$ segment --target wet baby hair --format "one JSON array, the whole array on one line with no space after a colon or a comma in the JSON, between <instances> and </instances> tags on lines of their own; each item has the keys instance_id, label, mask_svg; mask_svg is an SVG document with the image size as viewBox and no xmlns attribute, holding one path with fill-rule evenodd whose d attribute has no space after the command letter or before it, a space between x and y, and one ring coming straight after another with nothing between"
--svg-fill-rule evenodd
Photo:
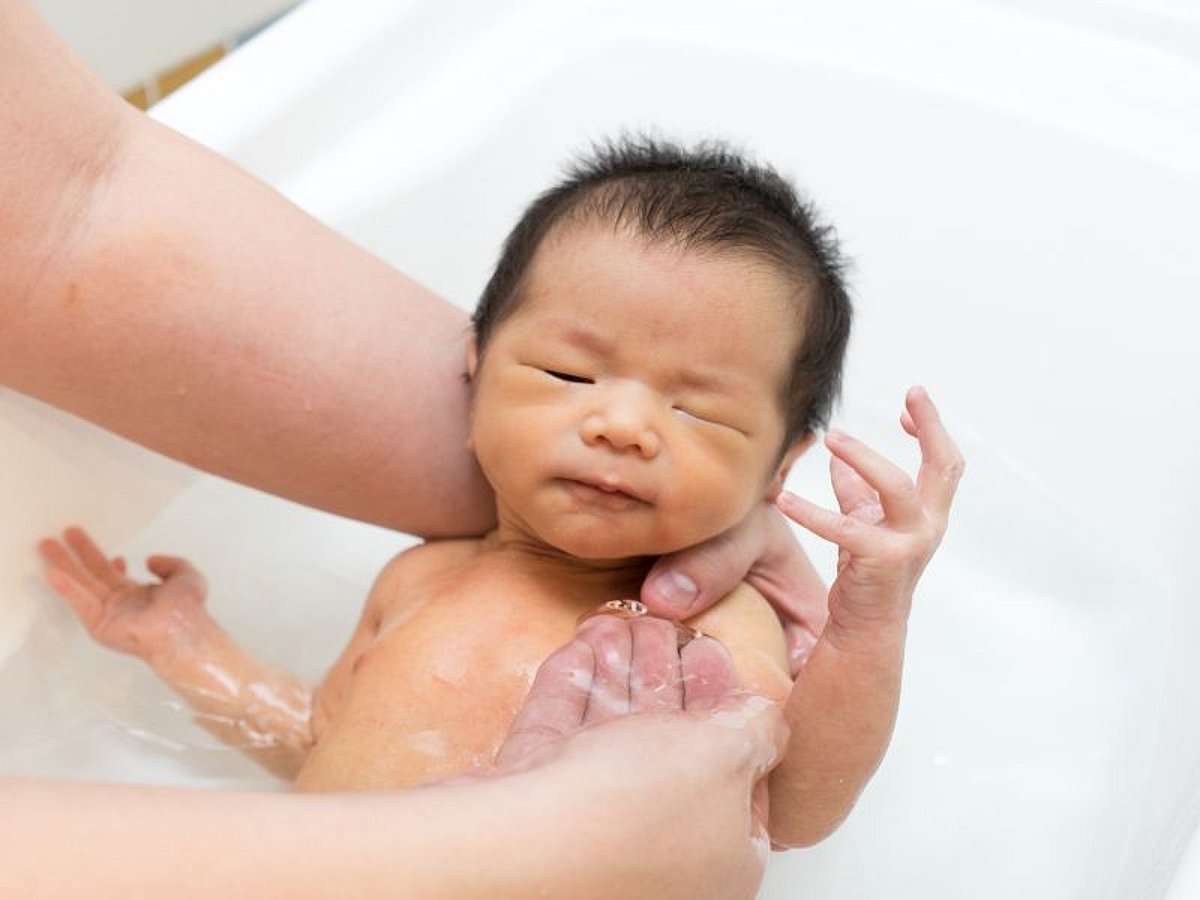
<instances>
[{"instance_id":1,"label":"wet baby hair","mask_svg":"<svg viewBox=\"0 0 1200 900\"><path fill-rule=\"evenodd\" d=\"M565 179L533 200L507 237L499 260L474 312L473 322L478 350L482 356L492 331L519 306L522 285L539 246L557 225L596 223L627 227L651 241L672 244L689 251L743 253L762 259L795 281L799 338L787 378L781 388L781 407L785 416L785 446L826 425L839 392L852 312L844 277L846 265L832 227L821 223L814 207L770 167L753 162L723 142L711 141L689 146L637 134L596 145L568 168Z\"/></svg>"}]
</instances>

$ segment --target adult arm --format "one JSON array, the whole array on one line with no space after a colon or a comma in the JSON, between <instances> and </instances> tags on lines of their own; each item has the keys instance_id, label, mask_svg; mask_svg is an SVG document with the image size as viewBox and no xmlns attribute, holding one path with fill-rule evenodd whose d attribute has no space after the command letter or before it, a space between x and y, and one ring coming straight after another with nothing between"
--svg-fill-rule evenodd
<instances>
[{"instance_id":1,"label":"adult arm","mask_svg":"<svg viewBox=\"0 0 1200 900\"><path fill-rule=\"evenodd\" d=\"M320 508L427 536L479 533L493 521L492 497L466 449L465 314L307 215L269 187L123 102L78 60L24 0L0 3L0 244L0 383L93 421L139 443L205 470Z\"/></svg>"},{"instance_id":2,"label":"adult arm","mask_svg":"<svg viewBox=\"0 0 1200 900\"><path fill-rule=\"evenodd\" d=\"M514 900L538 896L672 900L749 900L756 892L764 869L762 806L749 799L786 740L778 711L760 697L730 697L731 668L712 640L693 641L677 658L673 625L592 623L574 641L544 664L502 756L503 777L446 784L395 794L279 794L222 792L0 779L5 815L0 822L0 895L35 899L77 896L82 884L96 900L136 896L256 898L396 897ZM642 693L659 711L630 717L611 703L673 667L686 690ZM614 646L626 647L623 666L612 665ZM662 695L676 697L669 713Z\"/></svg>"},{"instance_id":3,"label":"adult arm","mask_svg":"<svg viewBox=\"0 0 1200 900\"><path fill-rule=\"evenodd\" d=\"M0 382L204 470L317 507L425 536L479 534L495 521L492 496L466 449L467 395L462 379L468 322L466 315L310 217L260 181L125 104L81 62L23 0L0 3L0 244ZM678 578L652 579L642 595L653 611L681 619L697 614L747 578L785 615L799 663L823 624L825 589L773 508L766 503L748 523L655 569L683 575L694 591L678 597Z\"/></svg>"}]
</instances>

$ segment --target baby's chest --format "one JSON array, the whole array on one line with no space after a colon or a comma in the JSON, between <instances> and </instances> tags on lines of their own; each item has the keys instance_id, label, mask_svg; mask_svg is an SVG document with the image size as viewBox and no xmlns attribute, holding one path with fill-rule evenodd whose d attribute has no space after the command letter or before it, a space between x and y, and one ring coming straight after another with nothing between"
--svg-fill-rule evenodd
<instances>
[{"instance_id":1,"label":"baby's chest","mask_svg":"<svg viewBox=\"0 0 1200 900\"><path fill-rule=\"evenodd\" d=\"M327 720L297 786L316 790L402 787L457 774L489 763L503 742L541 662L570 638L574 628L573 614L560 602L551 604L539 591L498 578L452 581L422 599L416 612L390 623L386 610L375 637L349 664L339 684L329 684L323 716Z\"/></svg>"}]
</instances>

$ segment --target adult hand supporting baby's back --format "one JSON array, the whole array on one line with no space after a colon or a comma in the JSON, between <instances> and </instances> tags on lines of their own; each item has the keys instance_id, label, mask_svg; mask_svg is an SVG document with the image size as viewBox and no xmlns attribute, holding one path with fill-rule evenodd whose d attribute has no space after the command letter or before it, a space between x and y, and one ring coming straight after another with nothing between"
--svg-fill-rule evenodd
<instances>
[{"instance_id":1,"label":"adult hand supporting baby's back","mask_svg":"<svg viewBox=\"0 0 1200 900\"><path fill-rule=\"evenodd\" d=\"M798 671L822 631L828 616L828 590L798 542L786 520L773 503L764 500L740 524L698 545L661 558L649 573L642 587L641 599L653 614L681 620L695 616L723 598L741 582L748 582L772 604L785 626L793 675Z\"/></svg>"}]
</instances>

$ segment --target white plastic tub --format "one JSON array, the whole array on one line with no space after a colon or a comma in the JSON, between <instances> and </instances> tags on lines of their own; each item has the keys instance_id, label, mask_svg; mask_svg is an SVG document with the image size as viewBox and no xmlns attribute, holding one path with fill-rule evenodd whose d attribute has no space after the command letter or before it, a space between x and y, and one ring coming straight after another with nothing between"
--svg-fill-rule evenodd
<instances>
[{"instance_id":1,"label":"white plastic tub","mask_svg":"<svg viewBox=\"0 0 1200 900\"><path fill-rule=\"evenodd\" d=\"M883 3L422 3L313 0L155 110L158 117L237 160L324 220L465 307L472 307L509 225L573 151L623 128L654 127L667 136L731 138L794 177L836 224L853 258L858 314L840 423L911 465L916 455L895 422L908 384L928 384L970 460L950 533L917 599L900 721L890 755L847 825L819 848L774 857L763 897L1083 900L1200 896L1200 880L1184 871L1170 888L1200 814L1200 608L1194 508L1200 493L1194 449L1200 436L1196 243L1200 230L1200 26L1182 8L1050 4L1034 15L1017 4ZM314 513L193 473L13 395L0 395L0 500L7 512L0 530L1 767L2 771L206 784L254 783L254 770L204 737L135 664L94 650L36 581L35 536L79 520L135 558L153 549L192 555L210 570L217 613L254 650L316 676L343 645L373 571L403 538ZM828 501L824 457L814 451L793 478L793 488ZM831 572L832 554L809 539L813 553Z\"/></svg>"}]
</instances>

